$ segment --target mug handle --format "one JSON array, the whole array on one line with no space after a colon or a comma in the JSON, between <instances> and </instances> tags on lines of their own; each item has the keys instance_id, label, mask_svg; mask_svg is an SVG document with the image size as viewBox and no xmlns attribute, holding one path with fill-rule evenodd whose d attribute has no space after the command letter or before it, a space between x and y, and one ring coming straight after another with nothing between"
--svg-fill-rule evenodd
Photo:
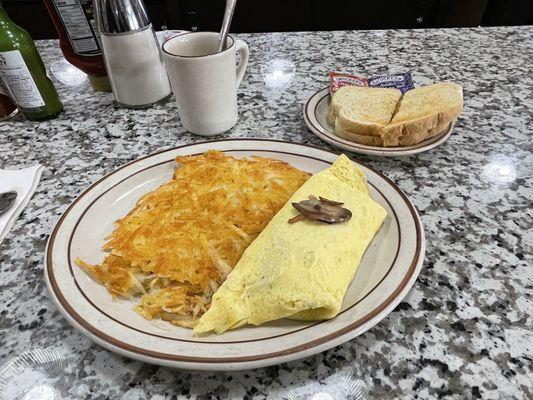
<instances>
[{"instance_id":1,"label":"mug handle","mask_svg":"<svg viewBox=\"0 0 533 400\"><path fill-rule=\"evenodd\" d=\"M240 56L239 66L238 64L237 69L237 80L236 87L238 88L241 82L245 72L248 63L249 57L249 49L247 44L242 40L238 39L235 41L237 53L238 52Z\"/></svg>"}]
</instances>

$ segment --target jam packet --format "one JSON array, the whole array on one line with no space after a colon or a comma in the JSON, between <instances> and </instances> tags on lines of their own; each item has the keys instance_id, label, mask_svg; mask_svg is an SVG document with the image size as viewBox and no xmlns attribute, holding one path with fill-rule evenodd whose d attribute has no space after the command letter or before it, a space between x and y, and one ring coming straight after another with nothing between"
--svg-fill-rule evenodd
<instances>
[{"instance_id":1,"label":"jam packet","mask_svg":"<svg viewBox=\"0 0 533 400\"><path fill-rule=\"evenodd\" d=\"M347 86L369 86L367 78L362 77L349 74L334 72L329 72L330 88L330 95L333 95L340 87Z\"/></svg>"},{"instance_id":2,"label":"jam packet","mask_svg":"<svg viewBox=\"0 0 533 400\"><path fill-rule=\"evenodd\" d=\"M411 76L409 72L405 73L395 74L390 75L375 76L368 79L368 85L372 87L391 88L395 88L400 90L403 94L409 90L413 89L414 87Z\"/></svg>"}]
</instances>

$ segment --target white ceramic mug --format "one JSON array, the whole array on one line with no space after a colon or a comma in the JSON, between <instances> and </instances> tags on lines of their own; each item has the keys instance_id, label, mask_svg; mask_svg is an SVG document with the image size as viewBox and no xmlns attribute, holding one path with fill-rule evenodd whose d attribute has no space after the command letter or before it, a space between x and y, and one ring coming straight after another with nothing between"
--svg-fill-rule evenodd
<instances>
[{"instance_id":1,"label":"white ceramic mug","mask_svg":"<svg viewBox=\"0 0 533 400\"><path fill-rule=\"evenodd\" d=\"M249 54L248 46L244 41L228 36L226 50L217 53L218 33L210 32L188 32L171 38L162 45L165 64L168 73L182 123L185 129L193 133L206 136L219 134L227 131L235 125L237 120L237 89L242 79L248 62ZM240 55L239 65L236 66L236 55L237 51Z\"/></svg>"}]
</instances>

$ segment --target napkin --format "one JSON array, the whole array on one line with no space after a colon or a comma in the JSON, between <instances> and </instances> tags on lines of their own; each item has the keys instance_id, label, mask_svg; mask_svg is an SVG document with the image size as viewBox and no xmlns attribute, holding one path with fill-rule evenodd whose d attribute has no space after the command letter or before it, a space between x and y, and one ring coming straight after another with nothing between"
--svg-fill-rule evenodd
<instances>
[{"instance_id":1,"label":"napkin","mask_svg":"<svg viewBox=\"0 0 533 400\"><path fill-rule=\"evenodd\" d=\"M36 189L40 180L44 167L40 165L36 165L31 167L19 170L4 170L0 169L0 193L11 191L17 191L17 197L13 206L5 213L0 216L0 245L10 229L22 211L26 206Z\"/></svg>"}]
</instances>

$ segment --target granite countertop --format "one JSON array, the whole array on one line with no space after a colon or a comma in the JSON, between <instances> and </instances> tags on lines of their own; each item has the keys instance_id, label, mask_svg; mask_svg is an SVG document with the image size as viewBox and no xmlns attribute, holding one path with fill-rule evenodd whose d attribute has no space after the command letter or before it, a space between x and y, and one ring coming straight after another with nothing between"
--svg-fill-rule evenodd
<instances>
[{"instance_id":1,"label":"granite countertop","mask_svg":"<svg viewBox=\"0 0 533 400\"><path fill-rule=\"evenodd\" d=\"M126 359L101 348L72 328L49 300L43 277L43 256L48 235L66 207L88 184L126 162L163 148L204 140L183 131L173 102L140 111L115 108L111 94L93 93L87 83L72 88L55 81L66 110L55 120L37 123L24 120L21 115L0 124L0 168L19 168L41 162L50 171L0 248L0 365L30 348L58 346L72 357L64 369L36 379L43 391L39 399L136 399L283 398L284 390L309 385L330 386L339 372L347 371L366 385L372 399L442 399L533 399L533 293L532 254L533 180L532 121L533 99L533 27L506 27L496 28L257 34L236 35L250 44L250 63L239 93L239 122L225 137L275 138L332 149L308 130L302 117L302 105L311 94L326 85L326 73L333 69L368 75L410 70L417 85L439 80L454 80L464 86L465 109L448 141L432 151L400 159L352 155L388 175L406 192L420 212L427 236L426 260L418 281L398 308L369 332L332 350L295 362L257 370L228 373L193 372L161 368ZM62 57L56 41L37 42L47 67Z\"/></svg>"}]
</instances>

